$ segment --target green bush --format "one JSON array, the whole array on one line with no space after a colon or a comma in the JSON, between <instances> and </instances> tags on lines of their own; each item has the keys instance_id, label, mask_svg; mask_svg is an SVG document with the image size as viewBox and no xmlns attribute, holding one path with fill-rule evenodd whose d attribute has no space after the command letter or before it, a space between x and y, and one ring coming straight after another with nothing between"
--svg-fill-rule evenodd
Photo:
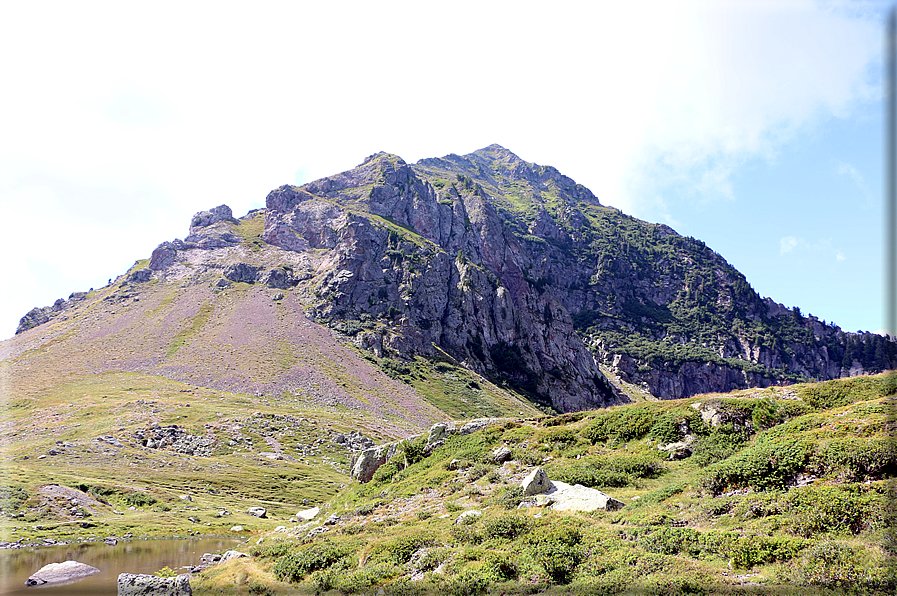
<instances>
[{"instance_id":1,"label":"green bush","mask_svg":"<svg viewBox=\"0 0 897 596\"><path fill-rule=\"evenodd\" d=\"M528 518L515 514L508 514L487 520L484 526L484 533L487 538L498 538L511 540L529 531L530 525Z\"/></svg>"},{"instance_id":2,"label":"green bush","mask_svg":"<svg viewBox=\"0 0 897 596\"><path fill-rule=\"evenodd\" d=\"M408 562L416 551L424 547L435 546L437 543L433 535L427 532L414 532L391 539L378 545L371 550L370 559L373 561L384 561L396 565L402 565Z\"/></svg>"},{"instance_id":3,"label":"green bush","mask_svg":"<svg viewBox=\"0 0 897 596\"><path fill-rule=\"evenodd\" d=\"M785 505L790 513L789 522L794 533L806 537L828 533L858 534L872 525L883 525L885 513L885 503L882 496L864 492L857 487L823 486L808 486L793 489L788 493Z\"/></svg>"},{"instance_id":4,"label":"green bush","mask_svg":"<svg viewBox=\"0 0 897 596\"><path fill-rule=\"evenodd\" d=\"M756 490L782 489L787 486L797 473L805 470L813 450L813 444L808 440L801 437L788 436L781 439L759 441L747 447L737 454L725 460L709 466L699 477L698 483L701 489L715 495L729 488L752 487Z\"/></svg>"},{"instance_id":5,"label":"green bush","mask_svg":"<svg viewBox=\"0 0 897 596\"><path fill-rule=\"evenodd\" d=\"M343 543L337 543L329 539L324 539L320 541L301 546L278 559L273 568L274 575L279 579L295 583L300 581L307 575L315 571L326 569L355 551L353 544Z\"/></svg>"},{"instance_id":6,"label":"green bush","mask_svg":"<svg viewBox=\"0 0 897 596\"><path fill-rule=\"evenodd\" d=\"M737 452L744 445L748 438L746 433L738 429L731 423L726 423L711 429L707 436L699 437L692 447L692 461L702 467L724 460Z\"/></svg>"},{"instance_id":7,"label":"green bush","mask_svg":"<svg viewBox=\"0 0 897 596\"><path fill-rule=\"evenodd\" d=\"M489 551L485 557L483 569L483 575L493 582L502 582L511 581L518 578L519 570L516 557L508 553L497 551Z\"/></svg>"},{"instance_id":8,"label":"green bush","mask_svg":"<svg viewBox=\"0 0 897 596\"><path fill-rule=\"evenodd\" d=\"M158 502L156 498L148 494L140 492L134 492L136 493L131 493L125 496L123 500L129 506L140 507L152 505Z\"/></svg>"},{"instance_id":9,"label":"green bush","mask_svg":"<svg viewBox=\"0 0 897 596\"><path fill-rule=\"evenodd\" d=\"M612 439L616 441L624 442L642 438L649 433L655 422L656 412L650 406L634 405L609 410L601 413L594 421L581 431L581 435L593 444L602 443Z\"/></svg>"},{"instance_id":10,"label":"green bush","mask_svg":"<svg viewBox=\"0 0 897 596\"><path fill-rule=\"evenodd\" d=\"M448 580L446 587L446 592L452 596L477 596L486 593L489 584L488 580L475 570L468 569L463 571L457 575Z\"/></svg>"},{"instance_id":11,"label":"green bush","mask_svg":"<svg viewBox=\"0 0 897 596\"><path fill-rule=\"evenodd\" d=\"M835 474L844 480L851 482L861 481L868 478L875 479L885 476L893 476L897 470L897 446L894 442L885 440L848 437L833 440L820 451L814 455L811 466L819 475Z\"/></svg>"},{"instance_id":12,"label":"green bush","mask_svg":"<svg viewBox=\"0 0 897 596\"><path fill-rule=\"evenodd\" d=\"M529 533L525 538L530 556L541 566L555 584L565 584L570 582L577 567L586 556L580 543L582 539L582 534L579 528L565 523L558 522L544 525Z\"/></svg>"},{"instance_id":13,"label":"green bush","mask_svg":"<svg viewBox=\"0 0 897 596\"><path fill-rule=\"evenodd\" d=\"M390 482L400 470L400 465L396 458L393 459L378 467L374 472L372 479L373 482L381 483Z\"/></svg>"},{"instance_id":14,"label":"green bush","mask_svg":"<svg viewBox=\"0 0 897 596\"><path fill-rule=\"evenodd\" d=\"M758 565L793 559L808 545L807 541L798 538L755 536L743 536L731 547L731 562L734 567L747 569Z\"/></svg>"},{"instance_id":15,"label":"green bush","mask_svg":"<svg viewBox=\"0 0 897 596\"><path fill-rule=\"evenodd\" d=\"M388 563L382 563L369 564L361 568L347 571L336 574L334 587L345 594L359 594L369 592L373 586L383 583L384 580L398 576L402 573L402 569Z\"/></svg>"},{"instance_id":16,"label":"green bush","mask_svg":"<svg viewBox=\"0 0 897 596\"><path fill-rule=\"evenodd\" d=\"M518 486L508 486L497 489L492 500L495 505L504 509L514 509L522 502L524 497L522 488Z\"/></svg>"},{"instance_id":17,"label":"green bush","mask_svg":"<svg viewBox=\"0 0 897 596\"><path fill-rule=\"evenodd\" d=\"M788 577L792 582L798 585L832 588L844 588L854 590L860 588L866 579L866 575L860 563L861 558L859 553L850 545L838 542L825 541L814 545L806 550L796 563L790 567Z\"/></svg>"},{"instance_id":18,"label":"green bush","mask_svg":"<svg viewBox=\"0 0 897 596\"><path fill-rule=\"evenodd\" d=\"M700 533L690 528L672 527L665 527L646 535L642 536L638 541L639 546L650 552L659 554L672 555L683 554L696 557L701 551Z\"/></svg>"}]
</instances>

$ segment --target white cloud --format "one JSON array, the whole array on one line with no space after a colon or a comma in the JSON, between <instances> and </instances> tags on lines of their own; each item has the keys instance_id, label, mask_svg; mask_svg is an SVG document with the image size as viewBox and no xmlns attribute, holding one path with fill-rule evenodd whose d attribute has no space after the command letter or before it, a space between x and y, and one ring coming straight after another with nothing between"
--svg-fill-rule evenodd
<instances>
[{"instance_id":1,"label":"white cloud","mask_svg":"<svg viewBox=\"0 0 897 596\"><path fill-rule=\"evenodd\" d=\"M793 236L787 236L780 239L780 254L784 255L790 253L797 246L803 241Z\"/></svg>"},{"instance_id":2,"label":"white cloud","mask_svg":"<svg viewBox=\"0 0 897 596\"><path fill-rule=\"evenodd\" d=\"M110 263L91 256L92 236L105 237L126 260L147 256L147 246L186 232L187 218L196 211L227 202L238 216L262 204L267 191L281 184L317 178L353 166L375 151L393 151L409 161L501 143L529 160L552 165L594 190L602 201L646 218L652 210L669 222L675 210L663 191L673 184L690 186L702 200L732 199L731 176L747 158L774 156L780 145L826 118L849 115L856 105L876 99L880 89L868 73L879 57L880 29L876 14L799 0L788 2L638 2L628 3L456 2L449 5L414 2L265 2L249 10L241 4L155 2L151 6L117 2L11 3L0 22L0 52L4 65L4 108L0 113L0 196L5 212L12 205L23 226L10 226L0 241L0 251L10 259L22 245L33 246L36 226L44 230L33 263L56 263L62 253L73 256L65 271L94 269L111 276ZM65 291L44 284L42 304L82 286L72 277ZM0 322L13 312L0 304Z\"/></svg>"},{"instance_id":3,"label":"white cloud","mask_svg":"<svg viewBox=\"0 0 897 596\"><path fill-rule=\"evenodd\" d=\"M816 255L828 255L836 261L839 262L845 261L847 258L841 249L832 247L832 238L824 239L820 239L814 242L810 242L801 237L789 236L785 236L780 239L780 255L798 254L807 255L813 254Z\"/></svg>"}]
</instances>

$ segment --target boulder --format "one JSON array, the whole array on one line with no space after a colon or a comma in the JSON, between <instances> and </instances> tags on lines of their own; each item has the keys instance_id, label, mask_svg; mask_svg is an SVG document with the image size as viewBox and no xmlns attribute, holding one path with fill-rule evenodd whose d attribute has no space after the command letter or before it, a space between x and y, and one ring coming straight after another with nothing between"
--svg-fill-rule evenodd
<instances>
[{"instance_id":1,"label":"boulder","mask_svg":"<svg viewBox=\"0 0 897 596\"><path fill-rule=\"evenodd\" d=\"M247 509L246 513L253 516L260 518L266 518L267 512L266 508L262 507L251 507Z\"/></svg>"},{"instance_id":2,"label":"boulder","mask_svg":"<svg viewBox=\"0 0 897 596\"><path fill-rule=\"evenodd\" d=\"M542 506L550 501L551 509L559 511L587 511L604 510L613 511L621 508L626 504L598 490L578 485L571 485L559 481L555 481L552 488L543 495L538 495L533 499L525 502L520 506Z\"/></svg>"},{"instance_id":3,"label":"boulder","mask_svg":"<svg viewBox=\"0 0 897 596\"><path fill-rule=\"evenodd\" d=\"M296 517L304 521L310 521L316 517L320 512L320 507L314 507L309 509L308 509L297 512Z\"/></svg>"},{"instance_id":4,"label":"boulder","mask_svg":"<svg viewBox=\"0 0 897 596\"><path fill-rule=\"evenodd\" d=\"M501 446L493 451L491 454L491 459L500 464L510 460L512 457L512 453L510 449L506 446Z\"/></svg>"},{"instance_id":5,"label":"boulder","mask_svg":"<svg viewBox=\"0 0 897 596\"><path fill-rule=\"evenodd\" d=\"M225 562L237 558L244 558L249 556L245 553L234 550L228 550L223 554L221 558L221 562Z\"/></svg>"},{"instance_id":6,"label":"boulder","mask_svg":"<svg viewBox=\"0 0 897 596\"><path fill-rule=\"evenodd\" d=\"M98 568L86 564L71 560L59 563L52 563L44 566L26 580L25 585L32 586L47 584L68 583L80 580L100 572Z\"/></svg>"},{"instance_id":7,"label":"boulder","mask_svg":"<svg viewBox=\"0 0 897 596\"><path fill-rule=\"evenodd\" d=\"M192 592L187 574L164 578L150 575L121 573L118 577L117 585L118 589L118 596L192 596Z\"/></svg>"},{"instance_id":8,"label":"boulder","mask_svg":"<svg viewBox=\"0 0 897 596\"><path fill-rule=\"evenodd\" d=\"M459 525L463 525L471 523L477 518L481 516L483 512L476 510L469 510L460 514L456 519L454 523Z\"/></svg>"},{"instance_id":9,"label":"boulder","mask_svg":"<svg viewBox=\"0 0 897 596\"><path fill-rule=\"evenodd\" d=\"M243 532L245 528L241 525L236 525L230 528L231 533L232 532Z\"/></svg>"},{"instance_id":10,"label":"boulder","mask_svg":"<svg viewBox=\"0 0 897 596\"><path fill-rule=\"evenodd\" d=\"M397 442L366 449L354 455L350 468L351 477L363 483L370 481L375 471L382 465L391 459L398 451L398 446L401 442Z\"/></svg>"},{"instance_id":11,"label":"boulder","mask_svg":"<svg viewBox=\"0 0 897 596\"><path fill-rule=\"evenodd\" d=\"M546 473L540 466L533 470L521 481L520 486L523 490L525 496L530 496L546 492L554 486L552 482L548 477Z\"/></svg>"},{"instance_id":12,"label":"boulder","mask_svg":"<svg viewBox=\"0 0 897 596\"><path fill-rule=\"evenodd\" d=\"M463 425L458 431L460 435L467 435L487 427L491 425L505 421L504 419L490 418L481 418L472 420Z\"/></svg>"},{"instance_id":13,"label":"boulder","mask_svg":"<svg viewBox=\"0 0 897 596\"><path fill-rule=\"evenodd\" d=\"M452 423L441 422L433 425L429 430L426 446L426 450L429 451L443 444L448 436L458 431Z\"/></svg>"}]
</instances>

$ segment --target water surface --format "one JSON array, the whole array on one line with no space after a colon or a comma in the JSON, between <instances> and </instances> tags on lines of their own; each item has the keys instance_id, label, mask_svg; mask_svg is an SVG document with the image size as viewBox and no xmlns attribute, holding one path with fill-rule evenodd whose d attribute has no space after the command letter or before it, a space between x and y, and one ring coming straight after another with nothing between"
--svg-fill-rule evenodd
<instances>
[{"instance_id":1,"label":"water surface","mask_svg":"<svg viewBox=\"0 0 897 596\"><path fill-rule=\"evenodd\" d=\"M0 595L61 596L115 596L117 592L117 578L120 573L152 574L166 566L181 573L182 566L199 564L202 554L235 548L237 541L229 539L167 539L122 541L113 547L104 543L75 544L60 546L0 550ZM28 577L47 564L67 561L74 560L99 568L102 572L70 584L28 587L24 585Z\"/></svg>"}]
</instances>

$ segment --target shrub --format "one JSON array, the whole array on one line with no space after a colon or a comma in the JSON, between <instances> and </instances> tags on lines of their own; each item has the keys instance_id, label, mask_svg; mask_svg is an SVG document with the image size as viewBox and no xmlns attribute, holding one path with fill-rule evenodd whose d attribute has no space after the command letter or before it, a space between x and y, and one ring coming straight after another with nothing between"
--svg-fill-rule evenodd
<instances>
[{"instance_id":1,"label":"shrub","mask_svg":"<svg viewBox=\"0 0 897 596\"><path fill-rule=\"evenodd\" d=\"M750 568L757 565L793 559L808 545L807 541L797 538L755 536L743 536L731 547L732 566L739 568Z\"/></svg>"},{"instance_id":2,"label":"shrub","mask_svg":"<svg viewBox=\"0 0 897 596\"><path fill-rule=\"evenodd\" d=\"M484 531L487 538L499 538L511 540L525 533L529 530L529 520L525 517L514 514L508 514L488 520L484 525Z\"/></svg>"},{"instance_id":3,"label":"shrub","mask_svg":"<svg viewBox=\"0 0 897 596\"><path fill-rule=\"evenodd\" d=\"M783 489L798 472L804 471L813 451L813 444L801 437L788 436L781 439L760 441L746 448L736 455L710 466L699 476L699 487L712 494L717 494L730 487L750 486L757 490Z\"/></svg>"},{"instance_id":4,"label":"shrub","mask_svg":"<svg viewBox=\"0 0 897 596\"><path fill-rule=\"evenodd\" d=\"M374 548L371 553L371 560L384 561L398 566L407 563L415 552L421 548L436 545L436 541L430 533L422 532L415 532L409 534L397 537L382 543Z\"/></svg>"},{"instance_id":5,"label":"shrub","mask_svg":"<svg viewBox=\"0 0 897 596\"><path fill-rule=\"evenodd\" d=\"M453 596L476 596L481 594L485 594L488 587L488 580L475 570L465 570L449 580L446 585L447 593Z\"/></svg>"},{"instance_id":6,"label":"shrub","mask_svg":"<svg viewBox=\"0 0 897 596\"><path fill-rule=\"evenodd\" d=\"M399 575L402 571L401 569L388 563L379 563L375 564L369 564L362 568L356 569L346 572L339 573L336 578L335 587L345 594L356 594L368 592L372 586L379 584L382 580Z\"/></svg>"},{"instance_id":7,"label":"shrub","mask_svg":"<svg viewBox=\"0 0 897 596\"><path fill-rule=\"evenodd\" d=\"M493 499L495 505L504 509L514 509L522 502L524 497L522 488L518 486L506 486L495 491Z\"/></svg>"},{"instance_id":8,"label":"shrub","mask_svg":"<svg viewBox=\"0 0 897 596\"><path fill-rule=\"evenodd\" d=\"M656 413L648 406L635 405L622 407L601 413L592 423L582 430L581 435L593 444L605 442L611 439L623 442L644 437L654 425Z\"/></svg>"},{"instance_id":9,"label":"shrub","mask_svg":"<svg viewBox=\"0 0 897 596\"><path fill-rule=\"evenodd\" d=\"M154 497L145 493L139 492L127 494L123 499L128 506L140 507L152 505L156 503L157 499Z\"/></svg>"},{"instance_id":10,"label":"shrub","mask_svg":"<svg viewBox=\"0 0 897 596\"><path fill-rule=\"evenodd\" d=\"M796 534L807 537L828 532L858 534L884 516L884 502L879 496L841 487L809 486L792 489L788 494L785 506L789 509L791 528Z\"/></svg>"},{"instance_id":11,"label":"shrub","mask_svg":"<svg viewBox=\"0 0 897 596\"><path fill-rule=\"evenodd\" d=\"M817 544L807 549L797 562L792 566L789 579L798 585L854 589L860 586L864 577L864 573L861 567L859 554L850 546L843 543L826 541Z\"/></svg>"},{"instance_id":12,"label":"shrub","mask_svg":"<svg viewBox=\"0 0 897 596\"><path fill-rule=\"evenodd\" d=\"M258 582L254 580L250 580L247 586L247 590L249 595L254 596L276 596L276 594L270 587Z\"/></svg>"},{"instance_id":13,"label":"shrub","mask_svg":"<svg viewBox=\"0 0 897 596\"><path fill-rule=\"evenodd\" d=\"M650 552L668 555L686 554L690 556L697 556L701 550L700 534L691 528L665 527L641 537L638 541L639 546Z\"/></svg>"},{"instance_id":14,"label":"shrub","mask_svg":"<svg viewBox=\"0 0 897 596\"><path fill-rule=\"evenodd\" d=\"M541 526L537 531L529 533L526 538L529 552L533 559L539 563L554 583L561 584L569 583L578 565L585 557L581 544L582 534L578 528L558 523Z\"/></svg>"},{"instance_id":15,"label":"shrub","mask_svg":"<svg viewBox=\"0 0 897 596\"><path fill-rule=\"evenodd\" d=\"M327 539L299 547L279 559L273 567L273 573L279 579L297 583L308 574L318 570L327 569L354 551L353 545L345 543L339 544Z\"/></svg>"},{"instance_id":16,"label":"shrub","mask_svg":"<svg viewBox=\"0 0 897 596\"><path fill-rule=\"evenodd\" d=\"M372 477L373 482L383 483L391 481L400 470L399 463L396 458L394 458L376 469Z\"/></svg>"},{"instance_id":17,"label":"shrub","mask_svg":"<svg viewBox=\"0 0 897 596\"><path fill-rule=\"evenodd\" d=\"M737 429L731 422L713 428L706 436L699 438L692 446L692 460L699 466L704 466L721 461L735 454L744 444L747 440L747 434Z\"/></svg>"},{"instance_id":18,"label":"shrub","mask_svg":"<svg viewBox=\"0 0 897 596\"><path fill-rule=\"evenodd\" d=\"M486 554L483 569L483 575L493 582L502 582L515 580L519 572L516 557L507 553L494 551L490 551Z\"/></svg>"},{"instance_id":19,"label":"shrub","mask_svg":"<svg viewBox=\"0 0 897 596\"><path fill-rule=\"evenodd\" d=\"M893 475L897 468L897 446L891 441L886 441L879 439L867 439L851 437L834 440L814 456L811 466L819 474L836 474L846 481L853 482L859 481L869 478L879 478L886 475Z\"/></svg>"}]
</instances>

